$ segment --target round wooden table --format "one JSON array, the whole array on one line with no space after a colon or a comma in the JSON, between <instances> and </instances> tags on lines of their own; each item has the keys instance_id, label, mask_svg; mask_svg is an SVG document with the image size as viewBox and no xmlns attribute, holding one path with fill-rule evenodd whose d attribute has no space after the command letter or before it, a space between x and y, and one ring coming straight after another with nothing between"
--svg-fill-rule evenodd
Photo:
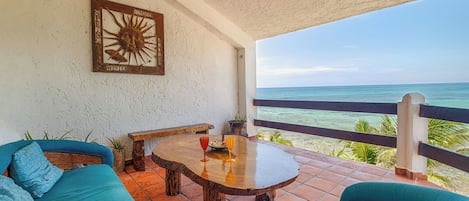
<instances>
[{"instance_id":1,"label":"round wooden table","mask_svg":"<svg viewBox=\"0 0 469 201\"><path fill-rule=\"evenodd\" d=\"M264 144L254 142L244 137L239 136L235 136L236 141L233 153L234 162L227 162L228 154L227 150L212 150L209 146L207 154L208 162L200 162L203 157L203 151L198 140L201 135L191 134L186 134L168 137L160 140L154 149L152 155L152 160L160 166L166 169L166 191L167 195L176 195L180 193L181 183L180 179L181 173L185 175L193 181L203 187L203 196L205 201L220 200L224 198L224 194L235 195L256 195L256 200L274 200L276 189L283 187L291 183L297 178L299 171L298 163L294 160L292 156L277 148ZM221 141L221 135L210 135L210 141L216 140Z\"/></svg>"}]
</instances>

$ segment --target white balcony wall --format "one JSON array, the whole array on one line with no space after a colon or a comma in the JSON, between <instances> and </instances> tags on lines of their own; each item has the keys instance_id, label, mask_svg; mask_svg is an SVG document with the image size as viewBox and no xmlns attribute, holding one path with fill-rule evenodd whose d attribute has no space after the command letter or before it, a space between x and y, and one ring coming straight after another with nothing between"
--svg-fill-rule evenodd
<instances>
[{"instance_id":1,"label":"white balcony wall","mask_svg":"<svg viewBox=\"0 0 469 201\"><path fill-rule=\"evenodd\" d=\"M129 148L127 152L127 160L130 156L131 143L127 137L127 133L132 132L204 122L215 124L215 129L210 133L219 133L227 121L238 111L237 51L233 46L186 15L180 12L167 2L162 0L137 1L133 0L114 0L117 2L164 14L165 54L165 76L92 72L92 62L90 4L89 0L72 1L54 0L16 0L3 2L0 14L0 134L2 141L8 141L22 136L27 131L39 139L45 130L55 137L68 130L72 130L70 138L82 140L88 132L93 131L92 138L97 138L97 143L108 144L105 137L116 137L124 140Z\"/></svg>"}]
</instances>

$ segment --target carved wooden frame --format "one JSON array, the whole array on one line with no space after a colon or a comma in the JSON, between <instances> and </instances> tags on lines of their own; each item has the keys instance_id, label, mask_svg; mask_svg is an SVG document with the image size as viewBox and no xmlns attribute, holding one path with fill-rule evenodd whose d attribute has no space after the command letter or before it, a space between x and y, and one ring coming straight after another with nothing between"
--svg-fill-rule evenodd
<instances>
[{"instance_id":1,"label":"carved wooden frame","mask_svg":"<svg viewBox=\"0 0 469 201\"><path fill-rule=\"evenodd\" d=\"M125 73L140 74L164 75L164 36L163 15L159 13L133 7L104 0L91 0L92 36L93 72L104 72Z\"/></svg>"}]
</instances>

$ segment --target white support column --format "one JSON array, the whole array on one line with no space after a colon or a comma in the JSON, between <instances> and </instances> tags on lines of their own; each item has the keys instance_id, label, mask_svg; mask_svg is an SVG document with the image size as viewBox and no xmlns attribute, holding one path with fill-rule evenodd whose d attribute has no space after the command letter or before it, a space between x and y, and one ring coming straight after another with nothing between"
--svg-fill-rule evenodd
<instances>
[{"instance_id":1,"label":"white support column","mask_svg":"<svg viewBox=\"0 0 469 201\"><path fill-rule=\"evenodd\" d=\"M253 136L257 135L257 130L253 123L254 118L256 118L257 114L257 110L253 105L253 101L256 96L256 47L254 41L251 45L247 46L243 49L238 49L238 112L243 115L246 115L247 120L246 131L249 136Z\"/></svg>"},{"instance_id":2,"label":"white support column","mask_svg":"<svg viewBox=\"0 0 469 201\"><path fill-rule=\"evenodd\" d=\"M395 170L396 175L404 175L408 178L413 179L417 178L426 179L427 159L428 158L418 155L418 144L420 141L424 142L428 142L428 119L419 116L420 104L425 104L425 99L423 95L416 93L405 94L402 100L398 105L397 112L398 116L397 137L397 160Z\"/></svg>"}]
</instances>

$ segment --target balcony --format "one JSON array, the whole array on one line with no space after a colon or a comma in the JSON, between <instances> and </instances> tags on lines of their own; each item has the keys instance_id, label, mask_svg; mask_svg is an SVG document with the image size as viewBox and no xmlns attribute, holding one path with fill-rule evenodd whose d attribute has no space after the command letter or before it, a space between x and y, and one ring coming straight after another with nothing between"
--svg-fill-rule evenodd
<instances>
[{"instance_id":1,"label":"balcony","mask_svg":"<svg viewBox=\"0 0 469 201\"><path fill-rule=\"evenodd\" d=\"M341 194L345 187L361 181L378 181L401 182L436 188L440 187L426 180L426 173L427 157L468 172L469 157L430 145L426 143L427 118L433 118L467 123L468 109L462 109L439 107L422 104L423 96L416 94L405 95L401 103L395 104L389 103L357 103L335 102L294 101L255 100L254 105L259 106L326 110L339 111L398 114L398 132L404 133L398 138L389 136L384 136L291 124L261 120L255 120L254 125L340 139L356 141L397 148L397 162L395 170L388 169L364 163L333 157L306 150L268 142L251 138L261 143L266 143L279 148L292 155L300 165L300 175L294 183L283 188L276 193L279 200L339 200ZM175 197L166 197L164 186L164 169L154 164L148 157L145 163L150 168L143 172L136 172L132 167L128 167L126 173L119 174L122 180L135 199L140 200L166 199L171 200L185 199L192 200L202 200L202 188L188 179L183 179L182 195ZM228 196L229 200L254 200L254 197ZM415 129L402 129L402 127L413 128ZM404 118L404 116L411 116L414 118ZM411 136L405 139L401 136ZM413 161L411 165L408 161Z\"/></svg>"},{"instance_id":2,"label":"balcony","mask_svg":"<svg viewBox=\"0 0 469 201\"><path fill-rule=\"evenodd\" d=\"M295 182L277 191L277 200L292 200L301 201L305 200L316 201L338 201L344 188L352 184L362 181L373 181L402 182L435 188L441 188L438 186L425 180L415 180L402 176L395 175L394 171L368 164L349 160L341 159L297 148L272 143L258 140L261 143L266 143L281 149L293 155L295 159L300 165L300 174ZM165 193L165 169L158 166L148 157L146 157L146 165L147 169L144 171L135 171L132 166L127 166L126 171L119 174L120 178L128 190L136 201L163 200L186 200L199 201L203 200L202 195L202 187L182 175L182 194L175 196L167 196ZM231 196L227 195L227 198L232 201L254 200L255 196Z\"/></svg>"}]
</instances>

